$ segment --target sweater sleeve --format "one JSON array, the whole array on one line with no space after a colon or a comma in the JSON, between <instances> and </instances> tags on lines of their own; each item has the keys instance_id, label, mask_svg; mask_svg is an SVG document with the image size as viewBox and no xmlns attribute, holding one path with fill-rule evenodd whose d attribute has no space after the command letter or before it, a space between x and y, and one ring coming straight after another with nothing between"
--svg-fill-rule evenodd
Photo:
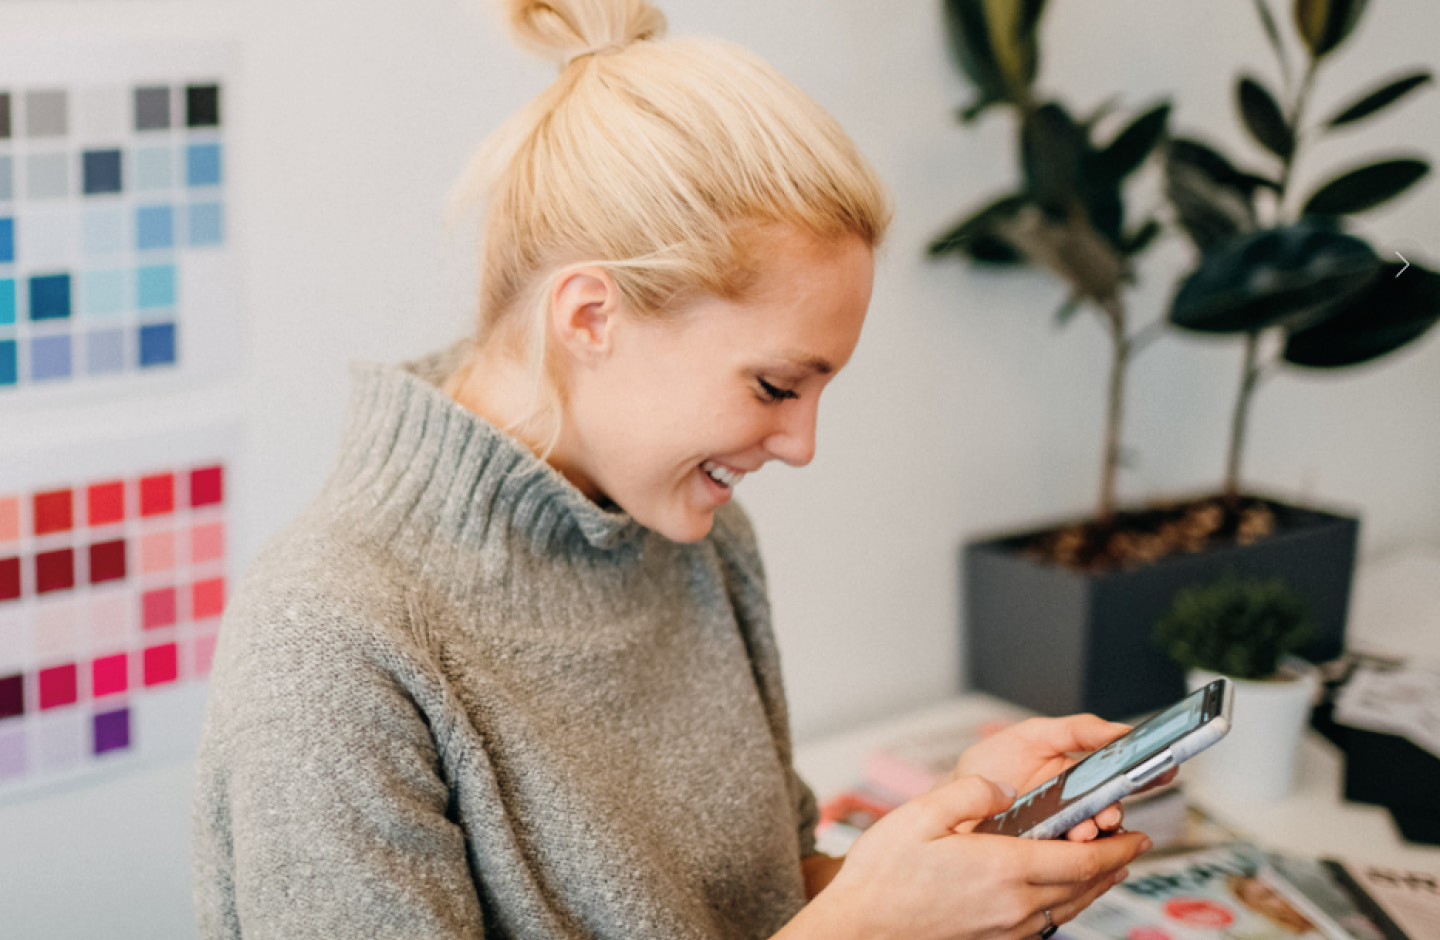
<instances>
[{"instance_id":1,"label":"sweater sleeve","mask_svg":"<svg viewBox=\"0 0 1440 940\"><path fill-rule=\"evenodd\" d=\"M218 664L225 673L207 728L197 784L197 904L203 936L262 940L352 937L445 940L484 937L482 915L461 829L447 815L449 788L440 775L436 738L446 730L430 727L414 693L414 670L405 666L403 652L387 647L361 625L299 605L279 606L262 623L251 619Z\"/></svg>"},{"instance_id":2,"label":"sweater sleeve","mask_svg":"<svg viewBox=\"0 0 1440 940\"><path fill-rule=\"evenodd\" d=\"M814 853L819 812L814 792L797 773L793 764L793 749L778 648L773 631L771 613L764 569L753 527L748 517L738 504L731 502L717 512L712 536L723 567L730 600L744 637L779 756L785 769L795 809L801 858Z\"/></svg>"}]
</instances>

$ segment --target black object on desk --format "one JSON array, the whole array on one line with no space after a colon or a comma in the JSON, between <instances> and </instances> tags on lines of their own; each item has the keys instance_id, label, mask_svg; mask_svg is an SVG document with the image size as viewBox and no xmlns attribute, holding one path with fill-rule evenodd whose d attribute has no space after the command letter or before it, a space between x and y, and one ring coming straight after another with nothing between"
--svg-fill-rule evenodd
<instances>
[{"instance_id":1,"label":"black object on desk","mask_svg":"<svg viewBox=\"0 0 1440 940\"><path fill-rule=\"evenodd\" d=\"M1351 801L1382 806L1387 809L1405 839L1418 843L1440 846L1440 759L1402 736L1359 729L1336 723L1333 719L1333 702L1327 701L1316 707L1312 715L1312 725L1345 753L1344 798Z\"/></svg>"}]
</instances>

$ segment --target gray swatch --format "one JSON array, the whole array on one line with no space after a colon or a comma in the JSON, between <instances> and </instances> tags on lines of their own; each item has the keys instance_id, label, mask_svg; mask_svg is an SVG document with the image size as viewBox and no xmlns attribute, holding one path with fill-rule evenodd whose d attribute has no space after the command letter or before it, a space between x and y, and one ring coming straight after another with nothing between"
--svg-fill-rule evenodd
<instances>
[{"instance_id":1,"label":"gray swatch","mask_svg":"<svg viewBox=\"0 0 1440 940\"><path fill-rule=\"evenodd\" d=\"M135 89L135 130L165 129L171 127L170 98L170 89L164 86L140 87Z\"/></svg>"},{"instance_id":2,"label":"gray swatch","mask_svg":"<svg viewBox=\"0 0 1440 940\"><path fill-rule=\"evenodd\" d=\"M26 92L25 97L26 135L30 137L44 137L65 136L68 132L68 118L67 93L63 90Z\"/></svg>"},{"instance_id":3,"label":"gray swatch","mask_svg":"<svg viewBox=\"0 0 1440 940\"><path fill-rule=\"evenodd\" d=\"M63 198L69 194L69 161L67 155L62 153L28 155L26 163L26 194L28 198L35 199Z\"/></svg>"}]
</instances>

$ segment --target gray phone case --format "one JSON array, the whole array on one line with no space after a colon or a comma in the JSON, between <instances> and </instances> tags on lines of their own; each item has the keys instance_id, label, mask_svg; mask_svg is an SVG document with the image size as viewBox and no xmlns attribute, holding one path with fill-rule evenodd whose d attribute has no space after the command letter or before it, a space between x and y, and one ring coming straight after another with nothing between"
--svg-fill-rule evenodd
<instances>
[{"instance_id":1,"label":"gray phone case","mask_svg":"<svg viewBox=\"0 0 1440 940\"><path fill-rule=\"evenodd\" d=\"M1232 716L1234 684L1223 678L1224 690L1221 708L1215 717L1194 731L1132 768L1119 774L1060 810L1054 815L1021 834L1022 839L1049 839L1061 837L1079 823L1095 815L1107 806L1136 791L1160 775L1211 746L1228 732Z\"/></svg>"}]
</instances>

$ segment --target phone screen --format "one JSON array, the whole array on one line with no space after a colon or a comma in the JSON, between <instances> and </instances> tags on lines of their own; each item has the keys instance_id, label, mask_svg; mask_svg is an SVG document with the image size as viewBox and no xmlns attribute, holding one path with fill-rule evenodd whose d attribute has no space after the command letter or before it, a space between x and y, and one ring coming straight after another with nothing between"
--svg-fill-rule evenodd
<instances>
[{"instance_id":1,"label":"phone screen","mask_svg":"<svg viewBox=\"0 0 1440 940\"><path fill-rule=\"evenodd\" d=\"M1007 812L986 820L976 827L975 832L997 832L1017 834L1027 831L1115 777L1136 767L1203 725L1218 713L1218 704L1213 701L1216 694L1213 686L1200 689L1084 759L1048 782L1020 797Z\"/></svg>"}]
</instances>

